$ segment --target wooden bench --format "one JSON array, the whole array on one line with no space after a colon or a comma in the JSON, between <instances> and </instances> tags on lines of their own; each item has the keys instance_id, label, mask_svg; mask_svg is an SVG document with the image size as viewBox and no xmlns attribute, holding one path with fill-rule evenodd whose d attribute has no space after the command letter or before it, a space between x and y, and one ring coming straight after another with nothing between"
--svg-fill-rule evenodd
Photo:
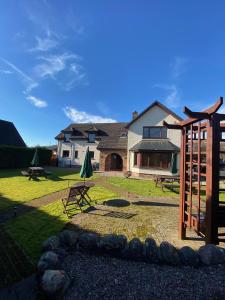
<instances>
[{"instance_id":1,"label":"wooden bench","mask_svg":"<svg viewBox=\"0 0 225 300\"><path fill-rule=\"evenodd\" d=\"M155 185L156 187L159 186L161 187L162 191L164 191L164 187L166 187L172 190L179 188L180 177L177 175L174 176L170 175L156 175L153 180L155 181ZM178 184L173 184L176 183Z\"/></svg>"},{"instance_id":2,"label":"wooden bench","mask_svg":"<svg viewBox=\"0 0 225 300\"><path fill-rule=\"evenodd\" d=\"M24 170L22 170L21 173L22 175L27 177L30 176L29 172Z\"/></svg>"}]
</instances>

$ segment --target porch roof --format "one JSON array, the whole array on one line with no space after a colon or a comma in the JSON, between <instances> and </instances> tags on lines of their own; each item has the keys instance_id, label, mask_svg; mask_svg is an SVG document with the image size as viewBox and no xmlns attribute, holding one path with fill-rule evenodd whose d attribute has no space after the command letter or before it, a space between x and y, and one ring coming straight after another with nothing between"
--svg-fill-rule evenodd
<instances>
[{"instance_id":1,"label":"porch roof","mask_svg":"<svg viewBox=\"0 0 225 300\"><path fill-rule=\"evenodd\" d=\"M168 140L167 139L155 140L156 139L152 140L147 139L149 140L143 140L138 143L131 148L130 151L135 151L133 152L142 151L160 151L179 152L180 150L180 148L175 145Z\"/></svg>"}]
</instances>

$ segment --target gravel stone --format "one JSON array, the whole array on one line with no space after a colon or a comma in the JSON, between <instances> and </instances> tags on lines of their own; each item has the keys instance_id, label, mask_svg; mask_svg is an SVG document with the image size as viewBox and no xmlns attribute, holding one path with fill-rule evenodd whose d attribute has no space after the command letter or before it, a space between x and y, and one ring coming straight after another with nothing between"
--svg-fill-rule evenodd
<instances>
[{"instance_id":1,"label":"gravel stone","mask_svg":"<svg viewBox=\"0 0 225 300\"><path fill-rule=\"evenodd\" d=\"M63 299L63 295L70 283L70 279L66 272L62 270L46 270L43 275L41 281L41 288L44 294L48 296L52 297L52 299Z\"/></svg>"},{"instance_id":2,"label":"gravel stone","mask_svg":"<svg viewBox=\"0 0 225 300\"><path fill-rule=\"evenodd\" d=\"M132 299L137 300L141 299L172 300L184 299L190 300L194 299L198 300L225 299L225 266L204 266L197 268L182 266L174 266L150 264L146 262L140 262L115 258L108 256L98 256L82 253L78 251L67 257L64 262L63 267L72 279L74 279L65 295L65 300L89 300L102 299L113 300L117 299L122 300Z\"/></svg>"},{"instance_id":3,"label":"gravel stone","mask_svg":"<svg viewBox=\"0 0 225 300\"><path fill-rule=\"evenodd\" d=\"M184 246L178 251L179 253L180 259L182 264L188 266L193 266L195 267L199 265L199 257L198 253L191 248L192 247Z\"/></svg>"},{"instance_id":4,"label":"gravel stone","mask_svg":"<svg viewBox=\"0 0 225 300\"><path fill-rule=\"evenodd\" d=\"M161 262L166 263L170 265L178 265L180 263L180 259L176 248L171 244L168 242L162 242L160 245L160 258Z\"/></svg>"},{"instance_id":5,"label":"gravel stone","mask_svg":"<svg viewBox=\"0 0 225 300\"><path fill-rule=\"evenodd\" d=\"M59 248L60 246L59 237L54 235L54 236L49 237L48 239L43 242L42 248L42 252L49 251L53 251Z\"/></svg>"},{"instance_id":6,"label":"gravel stone","mask_svg":"<svg viewBox=\"0 0 225 300\"><path fill-rule=\"evenodd\" d=\"M57 254L52 251L48 251L48 252L43 253L39 260L37 267L38 273L42 274L45 270L50 269L55 269L59 268L59 258Z\"/></svg>"},{"instance_id":7,"label":"gravel stone","mask_svg":"<svg viewBox=\"0 0 225 300\"><path fill-rule=\"evenodd\" d=\"M145 240L144 249L144 256L146 260L147 261L153 263L158 263L159 261L159 248L158 248L156 243L154 239L150 238L148 238Z\"/></svg>"},{"instance_id":8,"label":"gravel stone","mask_svg":"<svg viewBox=\"0 0 225 300\"><path fill-rule=\"evenodd\" d=\"M221 248L212 244L210 244L200 247L198 252L200 257L201 262L206 265L219 264L223 264L225 260L225 257L224 250Z\"/></svg>"},{"instance_id":9,"label":"gravel stone","mask_svg":"<svg viewBox=\"0 0 225 300\"><path fill-rule=\"evenodd\" d=\"M64 231L60 232L59 236L59 240L62 247L75 247L78 240L78 233L74 231L70 230L62 230Z\"/></svg>"}]
</instances>

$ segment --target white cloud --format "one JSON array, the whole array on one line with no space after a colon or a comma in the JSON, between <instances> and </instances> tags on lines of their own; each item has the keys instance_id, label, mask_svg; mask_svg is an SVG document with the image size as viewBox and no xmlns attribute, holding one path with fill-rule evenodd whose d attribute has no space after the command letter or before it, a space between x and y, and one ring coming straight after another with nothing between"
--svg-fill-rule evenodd
<instances>
[{"instance_id":1,"label":"white cloud","mask_svg":"<svg viewBox=\"0 0 225 300\"><path fill-rule=\"evenodd\" d=\"M106 118L99 116L86 113L87 112L77 110L76 108L70 107L66 106L68 107L63 108L63 110L66 116L71 120L76 123L113 123L117 121L115 120L110 118Z\"/></svg>"},{"instance_id":2,"label":"white cloud","mask_svg":"<svg viewBox=\"0 0 225 300\"><path fill-rule=\"evenodd\" d=\"M12 72L18 75L21 80L25 86L26 88L25 93L29 93L32 89L37 87L38 85L39 84L35 81L20 69L12 63L7 60L3 58L0 58L1 61L8 67L9 67Z\"/></svg>"},{"instance_id":3,"label":"white cloud","mask_svg":"<svg viewBox=\"0 0 225 300\"><path fill-rule=\"evenodd\" d=\"M54 48L58 46L59 44L59 42L55 39L48 37L43 38L36 36L36 46L33 48L29 49L29 52L42 51L44 52Z\"/></svg>"},{"instance_id":4,"label":"white cloud","mask_svg":"<svg viewBox=\"0 0 225 300\"><path fill-rule=\"evenodd\" d=\"M0 73L7 74L13 74L13 72L11 70L7 69L0 69Z\"/></svg>"},{"instance_id":5,"label":"white cloud","mask_svg":"<svg viewBox=\"0 0 225 300\"><path fill-rule=\"evenodd\" d=\"M32 96L30 95L25 98L29 101L35 106L39 108L42 108L47 107L48 103L47 105L47 102L41 99L34 96Z\"/></svg>"},{"instance_id":6,"label":"white cloud","mask_svg":"<svg viewBox=\"0 0 225 300\"><path fill-rule=\"evenodd\" d=\"M179 79L181 75L185 72L187 68L187 64L188 62L187 58L183 57L176 56L173 61L170 65L171 69L171 74L174 80L175 79Z\"/></svg>"},{"instance_id":7,"label":"white cloud","mask_svg":"<svg viewBox=\"0 0 225 300\"><path fill-rule=\"evenodd\" d=\"M161 89L165 89L163 90L167 91L167 95L165 99L165 104L172 108L176 108L180 106L180 94L179 90L175 84L168 85L166 84L156 84L153 86Z\"/></svg>"},{"instance_id":8,"label":"white cloud","mask_svg":"<svg viewBox=\"0 0 225 300\"><path fill-rule=\"evenodd\" d=\"M44 78L49 77L54 78L54 76L65 69L67 65L67 62L72 59L77 59L75 60L81 59L79 55L73 54L64 53L60 55L56 55L42 56L38 58L43 62L34 67L34 71L37 77Z\"/></svg>"}]
</instances>

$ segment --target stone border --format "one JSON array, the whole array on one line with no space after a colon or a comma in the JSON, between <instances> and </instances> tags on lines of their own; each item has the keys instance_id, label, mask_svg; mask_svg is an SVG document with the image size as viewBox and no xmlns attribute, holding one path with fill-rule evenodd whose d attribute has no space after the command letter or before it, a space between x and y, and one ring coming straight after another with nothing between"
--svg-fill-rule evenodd
<instances>
[{"instance_id":1,"label":"stone border","mask_svg":"<svg viewBox=\"0 0 225 300\"><path fill-rule=\"evenodd\" d=\"M129 243L124 235L117 235L111 234L100 237L98 234L89 232L78 233L70 230L64 230L56 236L51 236L43 243L42 248L43 253L37 265L38 280L40 289L48 298L59 299L63 298L64 293L70 284L71 281L68 275L62 267L63 259L73 251L79 251L96 254L108 255L119 258L158 264L174 266L190 266L195 268L212 265L225 264L225 249L211 244L200 247L197 251L187 246L178 249L168 242L164 241L158 247L154 239L148 237L143 244L138 238L133 238Z\"/></svg>"}]
</instances>

